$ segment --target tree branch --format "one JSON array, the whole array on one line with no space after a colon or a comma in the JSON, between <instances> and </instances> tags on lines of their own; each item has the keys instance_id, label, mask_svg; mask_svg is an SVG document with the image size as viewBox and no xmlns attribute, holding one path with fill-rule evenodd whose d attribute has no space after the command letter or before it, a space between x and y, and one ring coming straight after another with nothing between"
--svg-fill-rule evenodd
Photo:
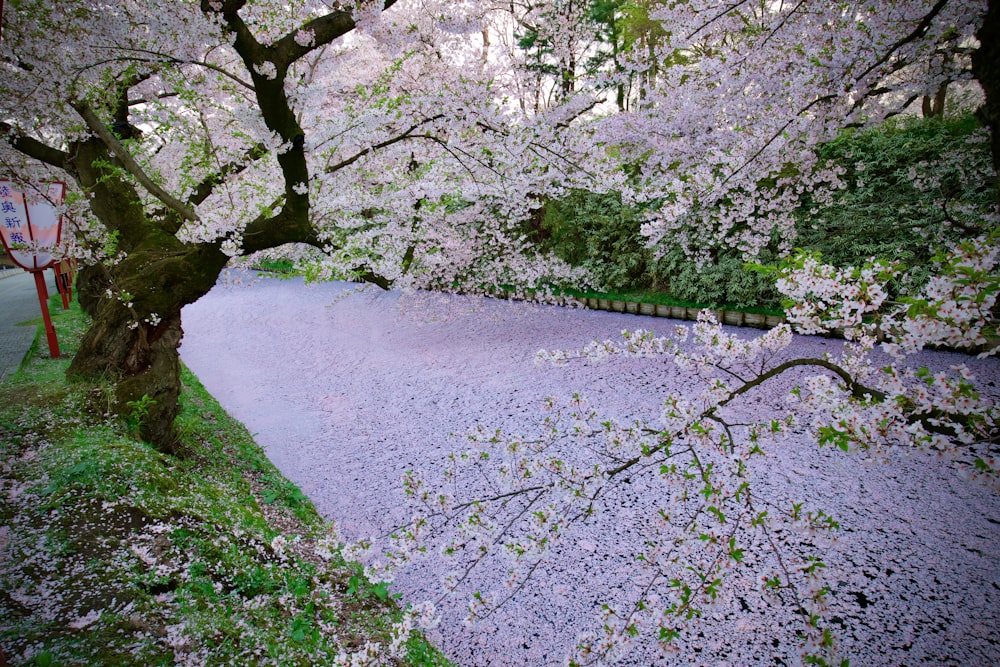
<instances>
[{"instance_id":1,"label":"tree branch","mask_svg":"<svg viewBox=\"0 0 1000 667\"><path fill-rule=\"evenodd\" d=\"M732 392L729 397L720 402L717 407L721 407L727 404L737 397L794 367L803 366L817 366L830 371L839 377L849 389L854 398L862 398L866 395L877 401L882 401L886 398L885 394L877 390L869 388L856 381L849 373L839 366L824 359L810 358L801 358L787 361L766 372Z\"/></svg>"},{"instance_id":2,"label":"tree branch","mask_svg":"<svg viewBox=\"0 0 1000 667\"><path fill-rule=\"evenodd\" d=\"M13 148L25 155L57 168L70 171L68 163L69 156L67 152L54 148L40 141L33 138L17 134L15 129L7 123L0 121L0 132L6 135L7 140Z\"/></svg>"},{"instance_id":3,"label":"tree branch","mask_svg":"<svg viewBox=\"0 0 1000 667\"><path fill-rule=\"evenodd\" d=\"M699 32L703 30L713 23L727 14L745 4L747 0L740 0L724 8L709 20L698 27L686 36L686 39L690 40Z\"/></svg>"},{"instance_id":4,"label":"tree branch","mask_svg":"<svg viewBox=\"0 0 1000 667\"><path fill-rule=\"evenodd\" d=\"M356 25L351 12L346 10L336 10L307 22L300 29L286 35L273 44L272 49L276 57L276 64L287 66L301 58L313 50L324 46L354 29ZM305 32L310 30L313 34L313 40L304 46L295 40L300 31ZM386 4L391 5L395 0Z\"/></svg>"},{"instance_id":5,"label":"tree branch","mask_svg":"<svg viewBox=\"0 0 1000 667\"><path fill-rule=\"evenodd\" d=\"M169 54L147 49L131 48L133 49L122 49L152 56L154 58L120 58L115 60L124 60L149 63L158 62L181 65L193 65L205 68L223 75L238 84L252 91L254 90L253 84L228 71L224 67L202 60L195 60L178 58Z\"/></svg>"},{"instance_id":6,"label":"tree branch","mask_svg":"<svg viewBox=\"0 0 1000 667\"><path fill-rule=\"evenodd\" d=\"M827 101L836 100L837 96L829 94L814 99L790 118L760 146L756 152L744 161L740 167L730 173L720 184L724 185L758 158L776 139L782 135L785 131L794 121L812 108L813 106Z\"/></svg>"},{"instance_id":7,"label":"tree branch","mask_svg":"<svg viewBox=\"0 0 1000 667\"><path fill-rule=\"evenodd\" d=\"M171 195L149 178L128 151L85 103L74 103L74 107L89 127L105 144L111 153L119 159L126 170L149 192L169 208L186 220L193 221L199 220L196 214L182 202Z\"/></svg>"},{"instance_id":8,"label":"tree branch","mask_svg":"<svg viewBox=\"0 0 1000 667\"><path fill-rule=\"evenodd\" d=\"M243 161L236 163L229 163L225 165L216 173L207 178L197 185L194 191L188 198L188 203L193 206L199 205L213 193L215 187L223 182L227 177L236 175L244 171L249 165L269 154L263 144L258 144L245 152Z\"/></svg>"},{"instance_id":9,"label":"tree branch","mask_svg":"<svg viewBox=\"0 0 1000 667\"><path fill-rule=\"evenodd\" d=\"M387 147L407 139L422 138L436 140L434 136L424 134L416 135L412 133L420 127L444 116L440 114L433 117L422 120L412 125L401 134L392 138L366 148L334 165L329 166L325 169L325 173L330 174L335 172L354 163L362 157L376 150Z\"/></svg>"},{"instance_id":10,"label":"tree branch","mask_svg":"<svg viewBox=\"0 0 1000 667\"><path fill-rule=\"evenodd\" d=\"M853 397L858 398L869 396L874 400L881 401L885 400L885 394L877 390L869 388L856 381L846 370L824 359L808 358L788 360L744 384L733 392L726 398L702 413L698 418L711 418L718 408L726 405L739 396L759 386L768 380L778 376L794 367L803 366L817 366L830 371L842 379L850 390ZM673 443L671 439L666 440L650 450L647 454L635 457L606 472L606 476L610 478L631 468L644 459L663 450Z\"/></svg>"}]
</instances>

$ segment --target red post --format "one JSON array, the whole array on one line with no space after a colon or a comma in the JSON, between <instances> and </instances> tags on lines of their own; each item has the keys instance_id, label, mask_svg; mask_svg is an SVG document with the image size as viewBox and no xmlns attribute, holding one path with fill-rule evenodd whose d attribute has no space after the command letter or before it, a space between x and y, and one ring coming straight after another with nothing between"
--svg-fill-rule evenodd
<instances>
[{"instance_id":1,"label":"red post","mask_svg":"<svg viewBox=\"0 0 1000 667\"><path fill-rule=\"evenodd\" d=\"M42 313L45 330L51 358L58 358L60 355L55 331L51 319L47 304L48 296L45 280L44 270L37 270L32 272L34 276Z\"/></svg>"},{"instance_id":2,"label":"red post","mask_svg":"<svg viewBox=\"0 0 1000 667\"><path fill-rule=\"evenodd\" d=\"M52 270L57 290L61 297L63 309L65 310L69 309L69 298L64 280L63 279L63 274L60 273L61 264L53 264Z\"/></svg>"}]
</instances>

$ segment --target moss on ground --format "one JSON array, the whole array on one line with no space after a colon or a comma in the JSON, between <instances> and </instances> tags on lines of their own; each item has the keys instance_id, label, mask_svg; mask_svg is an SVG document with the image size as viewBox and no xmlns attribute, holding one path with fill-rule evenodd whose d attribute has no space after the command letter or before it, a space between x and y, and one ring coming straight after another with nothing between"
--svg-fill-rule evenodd
<instances>
[{"instance_id":1,"label":"moss on ground","mask_svg":"<svg viewBox=\"0 0 1000 667\"><path fill-rule=\"evenodd\" d=\"M18 372L0 384L0 646L10 665L297 665L334 664L338 656L371 642L387 643L400 611L380 586L358 585L358 565L343 562L335 537L306 496L276 470L243 426L230 417L187 370L183 375L182 412L176 423L182 436L183 457L166 456L134 438L135 425L112 415L110 388L68 382L64 374L88 321L76 306L63 312L54 299L52 309L64 358L53 360L36 345ZM440 653L418 636L410 638L404 657L383 656L381 665L447 665Z\"/></svg>"}]
</instances>

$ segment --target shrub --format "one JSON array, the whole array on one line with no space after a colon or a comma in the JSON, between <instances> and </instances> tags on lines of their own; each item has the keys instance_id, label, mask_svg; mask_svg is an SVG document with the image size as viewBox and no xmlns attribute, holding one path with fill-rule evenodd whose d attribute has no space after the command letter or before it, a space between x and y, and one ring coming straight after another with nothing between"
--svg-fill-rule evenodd
<instances>
[{"instance_id":1,"label":"shrub","mask_svg":"<svg viewBox=\"0 0 1000 667\"><path fill-rule=\"evenodd\" d=\"M845 188L836 193L830 205L818 206L807 198L798 211L797 247L820 253L826 263L841 267L863 265L868 259L899 260L912 269L906 279L916 287L927 281L931 259L943 244L976 234L993 209L996 199L987 134L972 114L953 118L937 119L910 118L892 120L880 127L862 131L847 130L820 149L820 157L842 171ZM568 263L588 269L607 291L662 291L679 300L714 306L776 308L781 303L771 274L762 274L746 267L742 255L719 238L719 247L711 249L709 262L696 263L679 247L647 248L640 233L643 217L641 208L624 205L619 193L594 193L577 189L561 199L547 202L532 229L533 237ZM774 250L765 248L756 261L765 265L778 259Z\"/></svg>"},{"instance_id":2,"label":"shrub","mask_svg":"<svg viewBox=\"0 0 1000 667\"><path fill-rule=\"evenodd\" d=\"M647 267L650 255L640 234L641 213L634 208L623 205L619 193L600 194L576 189L563 199L550 201L545 204L540 233L542 245L565 261L589 270L602 287L611 290L624 290L639 289L648 286Z\"/></svg>"},{"instance_id":3,"label":"shrub","mask_svg":"<svg viewBox=\"0 0 1000 667\"><path fill-rule=\"evenodd\" d=\"M820 252L825 262L837 266L861 265L868 258L900 261L915 270L911 280L919 284L927 280L930 261L941 244L975 234L996 200L987 134L972 114L956 118L934 119L913 118L893 120L880 127L861 132L849 130L822 148L820 155L843 168L846 188L837 194L832 205L813 210L807 201L800 211L799 247Z\"/></svg>"}]
</instances>

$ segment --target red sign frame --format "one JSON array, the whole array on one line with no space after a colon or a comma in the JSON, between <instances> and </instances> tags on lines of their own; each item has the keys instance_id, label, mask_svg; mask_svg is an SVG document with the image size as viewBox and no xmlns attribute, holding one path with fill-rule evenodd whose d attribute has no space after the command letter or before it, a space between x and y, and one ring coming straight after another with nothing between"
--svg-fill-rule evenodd
<instances>
[{"instance_id":1,"label":"red sign frame","mask_svg":"<svg viewBox=\"0 0 1000 667\"><path fill-rule=\"evenodd\" d=\"M60 241L62 229L62 215L55 213L56 207L65 200L66 184L58 181L43 183L37 193L27 194L16 187L12 181L0 178L0 239L5 250L14 263L33 274L37 291L51 357L57 359L60 355L58 343L47 305L48 297L43 271L58 262L55 251ZM41 187L48 191L42 196ZM29 237L24 237L26 231Z\"/></svg>"}]
</instances>

